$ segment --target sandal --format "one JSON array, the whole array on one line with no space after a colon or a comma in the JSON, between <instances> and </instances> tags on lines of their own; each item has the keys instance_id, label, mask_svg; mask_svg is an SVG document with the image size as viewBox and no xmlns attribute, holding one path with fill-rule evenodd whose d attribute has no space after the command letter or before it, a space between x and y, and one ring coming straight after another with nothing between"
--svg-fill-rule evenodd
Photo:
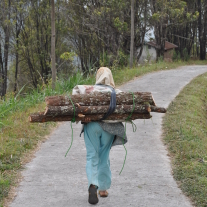
<instances>
[{"instance_id":1,"label":"sandal","mask_svg":"<svg viewBox=\"0 0 207 207\"><path fill-rule=\"evenodd\" d=\"M108 193L105 189L105 191L99 191L100 198L101 197L108 197Z\"/></svg>"},{"instance_id":2,"label":"sandal","mask_svg":"<svg viewBox=\"0 0 207 207\"><path fill-rule=\"evenodd\" d=\"M89 195L88 202L91 204L97 204L99 201L97 193L97 187L96 186L91 184L88 191L89 191Z\"/></svg>"}]
</instances>

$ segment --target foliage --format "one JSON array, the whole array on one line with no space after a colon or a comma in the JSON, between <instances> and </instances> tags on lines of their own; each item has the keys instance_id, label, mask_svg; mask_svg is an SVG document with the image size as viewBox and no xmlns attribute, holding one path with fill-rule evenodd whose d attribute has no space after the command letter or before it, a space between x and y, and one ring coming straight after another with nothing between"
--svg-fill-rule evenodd
<instances>
[{"instance_id":1,"label":"foliage","mask_svg":"<svg viewBox=\"0 0 207 207\"><path fill-rule=\"evenodd\" d=\"M160 0L157 1L151 0L152 8L152 13L151 22L155 27L155 36L156 42L159 46L157 49L157 57L165 55L164 54L165 42L167 38L167 35L170 29L175 25L176 28L178 28L181 24L184 28L187 23L191 23L196 21L197 20L199 15L198 11L193 12L189 12L187 7L188 5L186 1L174 0L176 1Z\"/></svg>"},{"instance_id":2,"label":"foliage","mask_svg":"<svg viewBox=\"0 0 207 207\"><path fill-rule=\"evenodd\" d=\"M114 26L120 31L124 31L122 32L127 31L128 27L127 23L125 22L120 21L119 17L116 17L114 20Z\"/></svg>"},{"instance_id":3,"label":"foliage","mask_svg":"<svg viewBox=\"0 0 207 207\"><path fill-rule=\"evenodd\" d=\"M112 54L108 55L107 52L103 52L105 53L101 54L102 58L100 58L100 66L102 66L102 67L107 65L109 67L113 70L113 69L118 68L118 67L123 68L123 67L128 65L129 55L127 55L122 51L121 50L119 51L118 52L116 56Z\"/></svg>"},{"instance_id":4,"label":"foliage","mask_svg":"<svg viewBox=\"0 0 207 207\"><path fill-rule=\"evenodd\" d=\"M184 61L188 61L190 57L188 53L187 48L186 47L183 51L183 59Z\"/></svg>"},{"instance_id":5,"label":"foliage","mask_svg":"<svg viewBox=\"0 0 207 207\"><path fill-rule=\"evenodd\" d=\"M113 56L107 54L107 52L104 52L103 54L102 52L100 58L99 63L101 67L106 66L106 65L110 67L112 65L113 57Z\"/></svg>"},{"instance_id":6,"label":"foliage","mask_svg":"<svg viewBox=\"0 0 207 207\"><path fill-rule=\"evenodd\" d=\"M123 51L119 51L118 54L117 58L118 60L118 66L122 67L127 66L129 57L129 55L124 54L124 52Z\"/></svg>"},{"instance_id":7,"label":"foliage","mask_svg":"<svg viewBox=\"0 0 207 207\"><path fill-rule=\"evenodd\" d=\"M60 55L60 58L66 61L73 61L74 60L74 56L75 56L77 55L73 52L64 52L64 53Z\"/></svg>"},{"instance_id":8,"label":"foliage","mask_svg":"<svg viewBox=\"0 0 207 207\"><path fill-rule=\"evenodd\" d=\"M194 14L187 12L186 11L187 3L184 1L177 0L173 1L161 0L157 0L159 1L156 1L157 12L152 14L152 20L156 22L167 22L167 20L170 20L174 22L180 23L182 24L184 20L187 21L192 20L196 20L198 17L199 14L196 10L195 14Z\"/></svg>"},{"instance_id":9,"label":"foliage","mask_svg":"<svg viewBox=\"0 0 207 207\"><path fill-rule=\"evenodd\" d=\"M90 73L91 68L97 68L101 66L106 66L114 68L126 66L129 60L131 25L130 8L130 1L113 1L115 0L101 1L76 0L66 1L59 0L55 2L56 24L56 51L57 77L64 76L68 77L76 71L80 70L84 73ZM0 46L1 50L0 55L0 92L2 97L6 96L8 83L9 81L9 92L17 93L26 83L26 91L36 88L40 85L48 84L51 77L51 7L50 1L46 0L39 1L11 0L9 1L1 1L0 6L0 23L1 39ZM193 42L200 41L202 43L200 47L196 47L196 51L193 50L194 56L198 54L200 49L201 59L205 59L205 35L200 35L198 41L196 34L197 30L201 34L207 31L204 24L207 17L207 9L204 1L198 0L189 1L149 0L137 0L134 5L135 15L134 21L135 23L134 33L135 31L134 43L136 52L138 47L143 47L146 34L149 38L148 31L154 28L158 57L163 56L164 46L164 41L168 40L179 46L180 53L183 54L183 49L186 48L189 54L193 44ZM141 53L135 56L140 58ZM9 63L9 59L13 60ZM148 54L148 61L150 57Z\"/></svg>"},{"instance_id":10,"label":"foliage","mask_svg":"<svg viewBox=\"0 0 207 207\"><path fill-rule=\"evenodd\" d=\"M173 58L172 56L173 61L179 61L181 59L180 52L178 50L177 53L174 49L173 51Z\"/></svg>"},{"instance_id":11,"label":"foliage","mask_svg":"<svg viewBox=\"0 0 207 207\"><path fill-rule=\"evenodd\" d=\"M158 59L158 63L162 63L164 60L163 56L160 56Z\"/></svg>"},{"instance_id":12,"label":"foliage","mask_svg":"<svg viewBox=\"0 0 207 207\"><path fill-rule=\"evenodd\" d=\"M146 62L149 63L152 57L152 56L149 51L149 49L150 48L146 47L146 54L147 52Z\"/></svg>"}]
</instances>

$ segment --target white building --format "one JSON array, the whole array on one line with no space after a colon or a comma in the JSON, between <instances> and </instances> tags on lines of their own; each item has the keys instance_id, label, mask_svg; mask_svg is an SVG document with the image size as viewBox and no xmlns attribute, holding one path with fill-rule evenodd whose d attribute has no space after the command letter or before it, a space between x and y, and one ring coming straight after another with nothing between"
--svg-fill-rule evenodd
<instances>
[{"instance_id":1,"label":"white building","mask_svg":"<svg viewBox=\"0 0 207 207\"><path fill-rule=\"evenodd\" d=\"M138 62L140 63L151 62L156 61L156 50L158 47L158 45L154 42L156 41L149 41L151 42L147 42L144 44L142 54ZM177 48L178 46L171 43L167 41L165 41L165 46L164 59L172 60L173 53L173 49ZM137 50L137 54L139 54L141 48L139 47Z\"/></svg>"}]
</instances>

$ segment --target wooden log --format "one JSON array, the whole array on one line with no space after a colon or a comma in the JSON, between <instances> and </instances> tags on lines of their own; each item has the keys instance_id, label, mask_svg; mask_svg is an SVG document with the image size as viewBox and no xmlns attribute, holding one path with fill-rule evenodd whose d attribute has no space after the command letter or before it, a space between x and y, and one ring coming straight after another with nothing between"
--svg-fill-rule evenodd
<instances>
[{"instance_id":1,"label":"wooden log","mask_svg":"<svg viewBox=\"0 0 207 207\"><path fill-rule=\"evenodd\" d=\"M44 112L40 112L42 113L31 114L29 118L29 121L33 123L36 122L54 122L67 121L71 121L73 117L74 116L50 116L44 115ZM101 119L104 115L105 114L99 114L97 115L86 115L82 117L78 117L77 115L76 119L75 117L76 121L81 121L83 122L86 121L84 120L89 118L92 121L97 121ZM107 120L126 120L129 116L129 114L111 114L110 116L105 119ZM130 120L141 119L147 119L151 118L151 117L150 113L146 114L132 114Z\"/></svg>"},{"instance_id":2,"label":"wooden log","mask_svg":"<svg viewBox=\"0 0 207 207\"><path fill-rule=\"evenodd\" d=\"M166 109L162 107L150 106L151 112L164 113L166 113L167 110Z\"/></svg>"},{"instance_id":3,"label":"wooden log","mask_svg":"<svg viewBox=\"0 0 207 207\"><path fill-rule=\"evenodd\" d=\"M135 105L134 109L133 110L133 105L117 105L115 111L112 113L117 114L124 114L128 113L130 114L131 112L143 114L144 113L148 113L151 111L150 106L146 105ZM47 106L45 111L44 115L52 116L61 115L72 115L74 114L74 110L73 106L69 105L70 106ZM103 105L105 106L75 106L75 112L76 114L81 113L85 115L86 114L103 114L108 112L109 106Z\"/></svg>"},{"instance_id":4,"label":"wooden log","mask_svg":"<svg viewBox=\"0 0 207 207\"><path fill-rule=\"evenodd\" d=\"M72 95L70 96L73 103L78 103L78 104L83 106L102 105L109 105L111 96L110 93L90 93L92 94L88 94ZM72 105L72 104L68 96L51 96L45 98L46 104L52 106L63 106ZM134 92L134 98L135 104L142 104L146 103L155 106L155 103L151 93L149 92ZM116 95L116 104L119 105L133 105L133 97L131 92L123 92Z\"/></svg>"}]
</instances>

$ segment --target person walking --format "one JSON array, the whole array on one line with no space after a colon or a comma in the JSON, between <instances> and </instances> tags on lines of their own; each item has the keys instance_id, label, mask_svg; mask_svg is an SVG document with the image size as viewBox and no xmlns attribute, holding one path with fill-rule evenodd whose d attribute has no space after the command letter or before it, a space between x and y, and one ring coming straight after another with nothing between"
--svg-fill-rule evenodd
<instances>
[{"instance_id":1,"label":"person walking","mask_svg":"<svg viewBox=\"0 0 207 207\"><path fill-rule=\"evenodd\" d=\"M86 171L88 182L88 190L89 194L88 201L91 204L96 204L99 200L97 192L98 190L100 197L108 197L108 190L111 185L111 175L109 155L111 147L117 145L124 144L128 141L124 129L124 125L120 122L124 120L112 121L106 121L102 120L94 122L90 122L90 120L85 120L83 129L84 133L84 139L87 153L86 160ZM120 93L121 91L115 88L113 77L110 69L106 67L102 67L97 71L96 78L96 85L90 87L86 87L84 93L91 93L97 91L111 92L111 101L109 111L113 108L112 112L115 108L115 106L111 106L115 103L116 93ZM75 86L73 94L75 93L77 94L76 88ZM108 112L103 118L103 119L110 114Z\"/></svg>"}]
</instances>

